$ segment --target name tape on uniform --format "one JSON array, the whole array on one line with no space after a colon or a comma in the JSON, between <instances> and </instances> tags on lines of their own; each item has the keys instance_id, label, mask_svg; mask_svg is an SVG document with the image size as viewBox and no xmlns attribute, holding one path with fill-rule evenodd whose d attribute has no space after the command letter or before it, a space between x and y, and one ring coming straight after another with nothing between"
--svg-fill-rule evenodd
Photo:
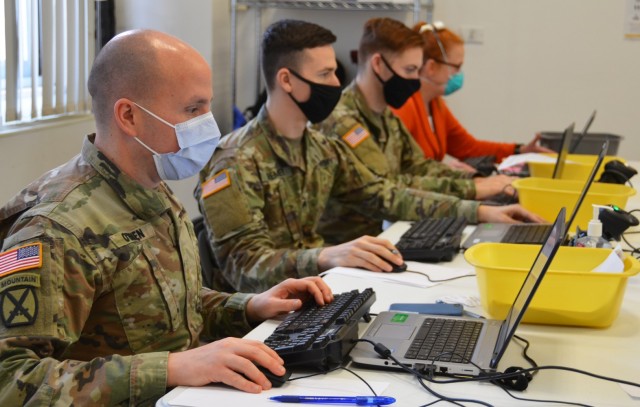
<instances>
[{"instance_id":1,"label":"name tape on uniform","mask_svg":"<svg viewBox=\"0 0 640 407\"><path fill-rule=\"evenodd\" d=\"M205 198L218 192L222 190L231 185L231 178L227 169L225 169L216 174L211 178L202 184L202 197Z\"/></svg>"},{"instance_id":2,"label":"name tape on uniform","mask_svg":"<svg viewBox=\"0 0 640 407\"><path fill-rule=\"evenodd\" d=\"M7 276L16 272L29 269L38 268L42 266L42 245L39 241L38 243L33 243L16 248L10 250L0 254L0 278Z\"/></svg>"},{"instance_id":3,"label":"name tape on uniform","mask_svg":"<svg viewBox=\"0 0 640 407\"><path fill-rule=\"evenodd\" d=\"M365 140L369 137L370 133L361 125L357 124L342 137L342 138L352 149L356 147Z\"/></svg>"}]
</instances>

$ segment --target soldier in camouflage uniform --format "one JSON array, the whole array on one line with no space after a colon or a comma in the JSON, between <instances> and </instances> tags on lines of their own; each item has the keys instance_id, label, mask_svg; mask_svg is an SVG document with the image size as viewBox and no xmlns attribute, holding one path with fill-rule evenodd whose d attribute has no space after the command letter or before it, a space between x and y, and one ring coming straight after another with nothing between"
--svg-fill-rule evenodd
<instances>
[{"instance_id":1,"label":"soldier in camouflage uniform","mask_svg":"<svg viewBox=\"0 0 640 407\"><path fill-rule=\"evenodd\" d=\"M285 20L273 24L265 32L262 43L262 66L268 93L266 105L255 118L244 127L224 138L208 165L203 170L195 194L206 222L213 251L222 272L214 275L215 285L230 289L260 291L288 277L313 275L335 266L361 267L374 271L390 271L391 267L384 259L400 265L402 257L390 251L396 249L386 240L360 235L355 240L335 247L324 247L323 239L316 231L318 220L330 197L378 221L384 218L413 220L428 216L460 215L475 221L478 203L436 193L426 193L396 185L374 175L358 162L344 146L307 127L307 120L319 121L328 115L340 97L339 83L334 74L336 63L332 44L336 39L331 32L314 24L298 21Z\"/></svg>"},{"instance_id":2,"label":"soldier in camouflage uniform","mask_svg":"<svg viewBox=\"0 0 640 407\"><path fill-rule=\"evenodd\" d=\"M175 38L150 30L117 35L97 56L89 81L98 131L84 141L81 154L37 180L0 209L0 405L67 405L90 406L123 405L151 405L171 387L179 385L196 386L219 381L255 394L271 385L253 363L261 364L279 376L284 372L282 361L275 352L259 342L229 337L199 347L200 335L209 340L245 334L256 322L300 307L303 298L312 297L321 304L332 299L330 289L318 278L289 280L261 295L226 294L202 288L198 253L191 221L162 179L178 179L194 174L203 166L217 144L219 132L209 108L212 95L211 72L206 62L195 50ZM205 151L205 161L188 151L191 146ZM149 144L162 153L151 154L140 143Z\"/></svg>"},{"instance_id":3,"label":"soldier in camouflage uniform","mask_svg":"<svg viewBox=\"0 0 640 407\"><path fill-rule=\"evenodd\" d=\"M447 165L435 160L425 158L424 154L400 120L390 111L389 106L399 107L419 88L418 71L422 63L422 37L398 21L387 18L375 18L366 22L359 49L357 78L344 90L341 100L328 118L314 127L319 131L343 144L373 173L407 187L453 195L465 199L485 199L502 192L512 182L512 178L502 175L487 178L477 177L470 179L468 173L452 170ZM382 225L380 221L360 213L331 198L320 224L319 231L327 242L336 244L347 241L363 234L380 234ZM486 218L479 212L480 221L502 220L514 221L513 217L524 219L533 219L521 207L511 207L498 211L483 206L481 210L497 217Z\"/></svg>"}]
</instances>

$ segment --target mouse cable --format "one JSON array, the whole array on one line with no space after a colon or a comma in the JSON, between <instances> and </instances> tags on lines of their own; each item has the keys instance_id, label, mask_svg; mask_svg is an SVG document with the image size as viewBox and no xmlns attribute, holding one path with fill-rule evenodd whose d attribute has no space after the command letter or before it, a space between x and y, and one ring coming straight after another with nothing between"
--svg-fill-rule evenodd
<instances>
[{"instance_id":1,"label":"mouse cable","mask_svg":"<svg viewBox=\"0 0 640 407\"><path fill-rule=\"evenodd\" d=\"M401 363L392 355L390 350L383 345L367 339L354 339L355 342L365 342L373 345L374 349L378 354L386 359L390 359L396 363L398 367L416 377L423 388L441 401L446 401L458 406L462 406L461 402L480 404L489 407L494 407L490 404L479 400L470 399L454 398L447 397L441 394L432 389L424 383L424 376L417 371Z\"/></svg>"},{"instance_id":2,"label":"mouse cable","mask_svg":"<svg viewBox=\"0 0 640 407\"><path fill-rule=\"evenodd\" d=\"M352 370L341 365L336 367L329 370L311 374L288 379L288 381L292 381L302 379L313 377L321 375L325 375L336 371L341 369L345 370L355 376L363 382L370 390L374 396L378 396L378 395L369 383L362 377Z\"/></svg>"},{"instance_id":3,"label":"mouse cable","mask_svg":"<svg viewBox=\"0 0 640 407\"><path fill-rule=\"evenodd\" d=\"M446 282L455 280L468 277L473 277L476 275L474 274L469 274L443 279L432 279L427 273L423 272L416 271L410 270L405 270L405 272L417 274L421 275L427 278L428 281L432 283Z\"/></svg>"}]
</instances>

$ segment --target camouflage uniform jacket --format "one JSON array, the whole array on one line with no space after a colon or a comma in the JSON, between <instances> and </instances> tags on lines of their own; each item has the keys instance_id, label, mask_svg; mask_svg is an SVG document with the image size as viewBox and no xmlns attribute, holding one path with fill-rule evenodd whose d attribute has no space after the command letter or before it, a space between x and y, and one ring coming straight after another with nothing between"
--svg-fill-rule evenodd
<instances>
[{"instance_id":1,"label":"camouflage uniform jacket","mask_svg":"<svg viewBox=\"0 0 640 407\"><path fill-rule=\"evenodd\" d=\"M387 107L382 114L376 114L369 108L363 95L354 81L344 90L339 103L330 116L315 127L322 133L337 140L351 150L364 165L373 173L407 187L452 195L465 199L473 199L475 195L475 184L466 174L450 169L447 165L435 160L425 158L424 154L400 120ZM375 235L381 233L381 223L358 213L333 200L329 204L320 224L319 231L329 243L340 243L351 240L358 235L364 234ZM467 206L467 211L459 214L472 222L476 221L477 204Z\"/></svg>"},{"instance_id":2,"label":"camouflage uniform jacket","mask_svg":"<svg viewBox=\"0 0 640 407\"><path fill-rule=\"evenodd\" d=\"M225 282L238 290L262 291L289 277L300 277L318 274L317 258L324 242L316 229L329 197L349 207L367 214L379 220L383 218L415 220L433 213L455 213L463 204L458 198L443 196L437 201L414 189L401 188L372 174L343 146L308 128L299 141L291 141L278 134L269 121L264 107L258 115L244 127L224 138L209 163L200 174L201 183L196 189L195 195L206 223L212 248Z\"/></svg>"},{"instance_id":3,"label":"camouflage uniform jacket","mask_svg":"<svg viewBox=\"0 0 640 407\"><path fill-rule=\"evenodd\" d=\"M0 209L0 238L3 264L0 273L0 299L2 318L0 326L0 405L151 405L166 392L168 353L197 347L201 333L209 339L246 333L250 327L245 317L245 306L250 296L241 294L229 295L202 288L198 253L192 226L183 208L163 182L157 189L145 189L121 171L96 149L90 136L85 140L81 154L34 182Z\"/></svg>"}]
</instances>

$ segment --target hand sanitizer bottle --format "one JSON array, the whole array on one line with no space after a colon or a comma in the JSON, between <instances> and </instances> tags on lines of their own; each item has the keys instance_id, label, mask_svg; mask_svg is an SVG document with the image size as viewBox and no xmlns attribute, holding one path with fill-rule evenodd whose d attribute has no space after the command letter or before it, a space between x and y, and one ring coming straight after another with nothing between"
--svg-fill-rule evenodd
<instances>
[{"instance_id":1,"label":"hand sanitizer bottle","mask_svg":"<svg viewBox=\"0 0 640 407\"><path fill-rule=\"evenodd\" d=\"M589 221L587 233L587 236L576 239L575 244L576 247L608 248L612 248L611 243L602 237L602 224L599 218L600 208L609 209L605 206L593 204L593 219Z\"/></svg>"}]
</instances>

